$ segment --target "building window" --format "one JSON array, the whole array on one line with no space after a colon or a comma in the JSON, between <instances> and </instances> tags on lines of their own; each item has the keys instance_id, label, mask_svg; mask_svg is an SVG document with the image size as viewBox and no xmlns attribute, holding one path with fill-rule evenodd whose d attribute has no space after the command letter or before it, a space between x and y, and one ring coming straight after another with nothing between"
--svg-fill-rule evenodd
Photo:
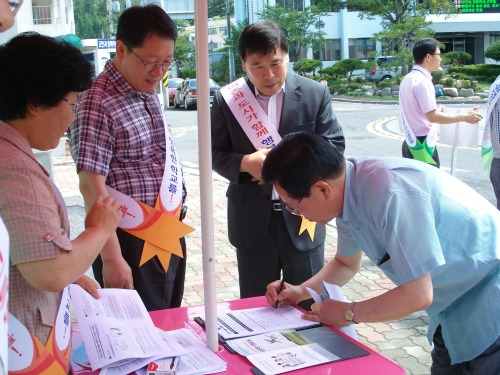
<instances>
[{"instance_id":1,"label":"building window","mask_svg":"<svg viewBox=\"0 0 500 375\"><path fill-rule=\"evenodd\" d=\"M339 12L342 8L342 7L339 3L335 2L328 2L328 4L323 4L321 5L326 7L325 10L327 12ZM317 5L318 1L316 0L311 0L311 6L313 6Z\"/></svg>"},{"instance_id":2,"label":"building window","mask_svg":"<svg viewBox=\"0 0 500 375\"><path fill-rule=\"evenodd\" d=\"M217 35L217 28L215 27L212 27L208 28L208 35Z\"/></svg>"},{"instance_id":3,"label":"building window","mask_svg":"<svg viewBox=\"0 0 500 375\"><path fill-rule=\"evenodd\" d=\"M369 38L359 38L357 39L349 39L349 58L366 59L370 57L370 53L375 51L375 42Z\"/></svg>"},{"instance_id":4,"label":"building window","mask_svg":"<svg viewBox=\"0 0 500 375\"><path fill-rule=\"evenodd\" d=\"M322 61L335 61L340 60L340 39L322 39ZM313 59L320 60L320 56L319 51L313 51Z\"/></svg>"},{"instance_id":5,"label":"building window","mask_svg":"<svg viewBox=\"0 0 500 375\"><path fill-rule=\"evenodd\" d=\"M223 36L227 35L227 26L222 26L224 27L219 27L219 33Z\"/></svg>"},{"instance_id":6,"label":"building window","mask_svg":"<svg viewBox=\"0 0 500 375\"><path fill-rule=\"evenodd\" d=\"M333 61L340 60L341 56L340 51L340 39L326 39L322 41L324 42L323 59L326 61Z\"/></svg>"},{"instance_id":7,"label":"building window","mask_svg":"<svg viewBox=\"0 0 500 375\"><path fill-rule=\"evenodd\" d=\"M38 5L38 2L33 2L32 8L33 12L33 22L35 25L48 24L61 24L62 20L59 11L59 0L55 0L51 1L50 0L48 5Z\"/></svg>"},{"instance_id":8,"label":"building window","mask_svg":"<svg viewBox=\"0 0 500 375\"><path fill-rule=\"evenodd\" d=\"M304 0L277 0L275 5L285 9L293 9L299 11L303 11L304 9Z\"/></svg>"}]
</instances>

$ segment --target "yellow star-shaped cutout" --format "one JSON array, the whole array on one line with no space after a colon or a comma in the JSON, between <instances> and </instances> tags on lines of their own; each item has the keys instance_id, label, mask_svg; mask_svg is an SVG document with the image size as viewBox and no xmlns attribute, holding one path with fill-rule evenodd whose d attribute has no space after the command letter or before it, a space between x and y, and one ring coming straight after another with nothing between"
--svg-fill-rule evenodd
<instances>
[{"instance_id":1,"label":"yellow star-shaped cutout","mask_svg":"<svg viewBox=\"0 0 500 375\"><path fill-rule=\"evenodd\" d=\"M299 235L301 235L306 229L312 241L314 240L314 236L315 232L316 222L310 221L303 216L300 217L302 218L301 225L299 231Z\"/></svg>"}]
</instances>

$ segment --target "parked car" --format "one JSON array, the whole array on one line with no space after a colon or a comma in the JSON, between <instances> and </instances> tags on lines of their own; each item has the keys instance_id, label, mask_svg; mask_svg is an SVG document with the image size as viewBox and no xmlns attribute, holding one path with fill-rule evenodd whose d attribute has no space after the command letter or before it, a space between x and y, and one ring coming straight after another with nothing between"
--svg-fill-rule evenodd
<instances>
[{"instance_id":1,"label":"parked car","mask_svg":"<svg viewBox=\"0 0 500 375\"><path fill-rule=\"evenodd\" d=\"M393 78L397 76L402 74L402 67L393 65L396 59L395 57L391 56L381 56L374 58L370 58L367 63L367 67L365 70L365 80L375 82L379 82L383 80Z\"/></svg>"},{"instance_id":2,"label":"parked car","mask_svg":"<svg viewBox=\"0 0 500 375\"><path fill-rule=\"evenodd\" d=\"M352 72L351 79L353 79L353 80L357 77L365 77L365 69L363 68L361 69L357 69ZM368 60L369 59L359 59L359 60L366 64Z\"/></svg>"},{"instance_id":3,"label":"parked car","mask_svg":"<svg viewBox=\"0 0 500 375\"><path fill-rule=\"evenodd\" d=\"M180 84L175 93L174 104L176 108L183 106L187 110L193 108L197 106L197 83L196 79L189 79L191 80L186 80ZM220 87L214 80L210 79L209 81L210 97L210 104L212 104L215 91L220 90Z\"/></svg>"},{"instance_id":4,"label":"parked car","mask_svg":"<svg viewBox=\"0 0 500 375\"><path fill-rule=\"evenodd\" d=\"M184 80L183 78L169 78L167 87L168 93L168 100L169 106L174 106L174 102L175 94L176 90L179 86Z\"/></svg>"}]
</instances>

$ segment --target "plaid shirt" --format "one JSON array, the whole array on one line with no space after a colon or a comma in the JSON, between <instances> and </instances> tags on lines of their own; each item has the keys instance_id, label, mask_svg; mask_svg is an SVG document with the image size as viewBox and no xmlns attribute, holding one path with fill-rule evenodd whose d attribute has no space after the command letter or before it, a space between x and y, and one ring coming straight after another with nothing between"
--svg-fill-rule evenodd
<instances>
[{"instance_id":1,"label":"plaid shirt","mask_svg":"<svg viewBox=\"0 0 500 375\"><path fill-rule=\"evenodd\" d=\"M58 190L52 182L47 171L37 162L28 142L12 127L0 120L0 215L3 219L9 233L10 240L9 311L32 333L45 345L53 326L62 296L62 292L47 292L31 286L21 274L16 266L21 263L42 261L60 256L61 250L69 251L73 249L69 237L69 222L66 208Z\"/></svg>"},{"instance_id":2,"label":"plaid shirt","mask_svg":"<svg viewBox=\"0 0 500 375\"><path fill-rule=\"evenodd\" d=\"M133 89L130 85L115 68L112 61L108 61L104 70L94 82L92 87L80 95L78 111L75 122L68 131L72 155L76 162L77 170L85 169L108 177L105 184L150 206L154 206L158 196L165 166L166 146L163 112L156 93L140 93Z\"/></svg>"},{"instance_id":3,"label":"plaid shirt","mask_svg":"<svg viewBox=\"0 0 500 375\"><path fill-rule=\"evenodd\" d=\"M500 99L498 99L494 107L491 112L490 118L491 124L491 140L493 148L493 154L494 158L500 158Z\"/></svg>"}]
</instances>

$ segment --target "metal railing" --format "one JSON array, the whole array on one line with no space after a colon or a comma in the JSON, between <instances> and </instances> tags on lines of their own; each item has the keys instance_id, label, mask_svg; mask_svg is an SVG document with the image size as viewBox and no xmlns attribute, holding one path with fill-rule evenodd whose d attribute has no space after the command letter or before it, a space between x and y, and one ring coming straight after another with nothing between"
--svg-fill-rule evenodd
<instances>
[{"instance_id":1,"label":"metal railing","mask_svg":"<svg viewBox=\"0 0 500 375\"><path fill-rule=\"evenodd\" d=\"M32 6L33 12L33 22L35 25L50 24L57 24L61 23L61 17L58 4L54 3L55 4L39 6L34 5Z\"/></svg>"}]
</instances>

